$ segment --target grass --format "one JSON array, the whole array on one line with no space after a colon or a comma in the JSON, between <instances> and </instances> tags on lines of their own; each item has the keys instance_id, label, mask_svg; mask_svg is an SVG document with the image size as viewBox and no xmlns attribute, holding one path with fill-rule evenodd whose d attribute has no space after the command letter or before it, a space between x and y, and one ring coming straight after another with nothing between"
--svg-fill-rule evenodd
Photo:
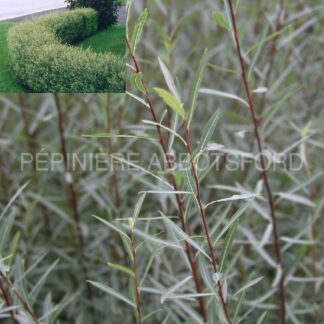
<instances>
[{"instance_id":1,"label":"grass","mask_svg":"<svg viewBox=\"0 0 324 324\"><path fill-rule=\"evenodd\" d=\"M10 68L10 64L9 57L7 42L7 34L10 28L10 27L14 25L13 23L0 23L0 92L12 92L12 93L24 91L23 87L18 83Z\"/></svg>"},{"instance_id":2,"label":"grass","mask_svg":"<svg viewBox=\"0 0 324 324\"><path fill-rule=\"evenodd\" d=\"M125 26L121 25L117 25L100 32L80 42L79 46L85 49L88 48L92 48L94 52L101 53L105 53L110 52L117 55L121 56L125 56Z\"/></svg>"}]
</instances>

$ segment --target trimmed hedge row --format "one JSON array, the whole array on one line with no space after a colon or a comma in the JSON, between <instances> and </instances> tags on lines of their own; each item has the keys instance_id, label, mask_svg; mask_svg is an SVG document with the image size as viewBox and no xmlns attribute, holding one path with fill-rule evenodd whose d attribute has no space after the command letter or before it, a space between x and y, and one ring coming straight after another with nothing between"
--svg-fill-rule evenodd
<instances>
[{"instance_id":1,"label":"trimmed hedge row","mask_svg":"<svg viewBox=\"0 0 324 324\"><path fill-rule=\"evenodd\" d=\"M9 30L8 39L9 51L13 69L20 82L35 92L58 92L62 93L97 92L107 92L116 93L125 91L125 61L121 58L110 53L98 54L89 49L84 50L70 45L96 33L98 29L98 13L92 9L79 9L60 13L53 14L18 24Z\"/></svg>"}]
</instances>

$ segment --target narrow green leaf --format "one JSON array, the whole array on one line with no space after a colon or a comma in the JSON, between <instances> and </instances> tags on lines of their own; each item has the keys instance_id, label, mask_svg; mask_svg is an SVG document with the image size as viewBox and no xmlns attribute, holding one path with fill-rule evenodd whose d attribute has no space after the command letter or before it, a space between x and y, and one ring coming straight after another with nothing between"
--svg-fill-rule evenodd
<instances>
[{"instance_id":1,"label":"narrow green leaf","mask_svg":"<svg viewBox=\"0 0 324 324\"><path fill-rule=\"evenodd\" d=\"M140 73L135 73L131 75L130 80L131 83L133 87L137 89L139 91L143 93L147 92L146 91L145 88L143 84L143 76L142 72L138 72Z\"/></svg>"},{"instance_id":2,"label":"narrow green leaf","mask_svg":"<svg viewBox=\"0 0 324 324\"><path fill-rule=\"evenodd\" d=\"M206 66L207 60L207 49L206 49L202 57L199 68L196 74L194 81L192 85L190 98L189 101L189 113L188 124L189 126L191 122L196 108L198 95L201 84L204 71Z\"/></svg>"},{"instance_id":3,"label":"narrow green leaf","mask_svg":"<svg viewBox=\"0 0 324 324\"><path fill-rule=\"evenodd\" d=\"M127 298L108 286L98 282L92 281L88 281L89 283L103 291L113 296L122 301L135 308L136 306L134 303Z\"/></svg>"},{"instance_id":4,"label":"narrow green leaf","mask_svg":"<svg viewBox=\"0 0 324 324\"><path fill-rule=\"evenodd\" d=\"M268 313L268 311L265 311L265 313L264 311L258 320L256 324L262 324Z\"/></svg>"},{"instance_id":5,"label":"narrow green leaf","mask_svg":"<svg viewBox=\"0 0 324 324\"><path fill-rule=\"evenodd\" d=\"M253 51L259 47L261 41L264 44L268 42L274 38L285 32L290 29L291 25L288 25L279 31L273 33L269 35L265 38L263 40L263 38L257 42L246 51L246 55L248 55Z\"/></svg>"},{"instance_id":6,"label":"narrow green leaf","mask_svg":"<svg viewBox=\"0 0 324 324\"><path fill-rule=\"evenodd\" d=\"M197 148L195 151L195 156L198 152L198 155L207 145L211 139L213 134L214 134L215 129L220 116L220 114L218 110L211 116L211 117L203 128L201 137Z\"/></svg>"},{"instance_id":7,"label":"narrow green leaf","mask_svg":"<svg viewBox=\"0 0 324 324\"><path fill-rule=\"evenodd\" d=\"M201 88L199 91L199 92L204 94L217 96L221 97L235 100L239 101L247 107L249 107L249 105L247 101L238 96L234 94L222 91L206 88Z\"/></svg>"},{"instance_id":8,"label":"narrow green leaf","mask_svg":"<svg viewBox=\"0 0 324 324\"><path fill-rule=\"evenodd\" d=\"M174 80L168 68L162 60L158 57L159 64L164 77L166 83L170 92L180 101L180 97L176 87L175 84Z\"/></svg>"},{"instance_id":9,"label":"narrow green leaf","mask_svg":"<svg viewBox=\"0 0 324 324\"><path fill-rule=\"evenodd\" d=\"M135 276L134 272L130 269L129 269L122 265L109 262L108 261L108 266L109 266L114 269L120 271L121 271L127 274L132 277L136 277Z\"/></svg>"},{"instance_id":10,"label":"narrow green leaf","mask_svg":"<svg viewBox=\"0 0 324 324\"><path fill-rule=\"evenodd\" d=\"M128 241L129 239L129 237L119 228L115 225L114 225L106 220L103 219L97 216L93 215L91 216L95 217L98 220L112 229L117 232L123 237L125 237Z\"/></svg>"},{"instance_id":11,"label":"narrow green leaf","mask_svg":"<svg viewBox=\"0 0 324 324\"><path fill-rule=\"evenodd\" d=\"M41 290L50 274L54 269L59 262L60 260L58 259L53 262L53 264L49 267L48 267L44 274L41 277L36 284L33 285L33 288L29 294L29 297L32 302L32 303L37 300L37 296L38 296Z\"/></svg>"},{"instance_id":12,"label":"narrow green leaf","mask_svg":"<svg viewBox=\"0 0 324 324\"><path fill-rule=\"evenodd\" d=\"M244 290L241 290L240 295L238 299L238 301L236 305L233 317L233 324L237 323L237 317L238 317L242 302L246 293L246 292L245 288ZM254 275L254 272L251 272L246 281L246 283L250 282L250 281Z\"/></svg>"},{"instance_id":13,"label":"narrow green leaf","mask_svg":"<svg viewBox=\"0 0 324 324\"><path fill-rule=\"evenodd\" d=\"M4 219L3 224L1 224L0 231L0 256L2 256L3 250L7 244L11 239L10 235L14 222L17 212L16 210L12 210L8 216Z\"/></svg>"},{"instance_id":14,"label":"narrow green leaf","mask_svg":"<svg viewBox=\"0 0 324 324\"><path fill-rule=\"evenodd\" d=\"M137 45L140 39L144 26L147 20L148 15L148 11L147 8L146 8L139 17L134 29L131 41L131 46L132 54L134 54L135 56Z\"/></svg>"},{"instance_id":15,"label":"narrow green leaf","mask_svg":"<svg viewBox=\"0 0 324 324\"><path fill-rule=\"evenodd\" d=\"M258 44L256 53L254 55L251 63L249 67L248 78L248 80L250 80L255 66L258 58L260 54L264 44L265 43L266 35L268 31L268 25L267 25L260 40L257 44Z\"/></svg>"},{"instance_id":16,"label":"narrow green leaf","mask_svg":"<svg viewBox=\"0 0 324 324\"><path fill-rule=\"evenodd\" d=\"M143 76L142 72L140 72L135 75L135 84L138 90L144 94L146 93L146 90L143 84Z\"/></svg>"},{"instance_id":17,"label":"narrow green leaf","mask_svg":"<svg viewBox=\"0 0 324 324\"><path fill-rule=\"evenodd\" d=\"M161 304L163 304L165 300L182 286L192 279L192 277L191 275L178 282L173 286L166 290L162 295L160 300L161 302Z\"/></svg>"},{"instance_id":18,"label":"narrow green leaf","mask_svg":"<svg viewBox=\"0 0 324 324\"><path fill-rule=\"evenodd\" d=\"M226 260L227 257L231 248L234 238L239 222L238 219L232 226L230 230L228 232L226 236L222 250L221 260L219 268L219 272L223 272L223 270Z\"/></svg>"},{"instance_id":19,"label":"narrow green leaf","mask_svg":"<svg viewBox=\"0 0 324 324\"><path fill-rule=\"evenodd\" d=\"M10 248L10 252L9 255L12 255L8 262L9 267L11 267L14 261L17 251L18 244L20 240L21 234L21 232L19 231L17 231L14 236L11 242Z\"/></svg>"},{"instance_id":20,"label":"narrow green leaf","mask_svg":"<svg viewBox=\"0 0 324 324\"><path fill-rule=\"evenodd\" d=\"M262 276L252 280L247 280L249 281L234 294L234 297L241 293L247 289L253 286L259 282L265 277Z\"/></svg>"},{"instance_id":21,"label":"narrow green leaf","mask_svg":"<svg viewBox=\"0 0 324 324\"><path fill-rule=\"evenodd\" d=\"M23 185L19 188L19 189L12 197L9 202L3 210L0 216L0 220L1 220L7 211L16 199L21 193L28 185L30 181L28 181Z\"/></svg>"},{"instance_id":22,"label":"narrow green leaf","mask_svg":"<svg viewBox=\"0 0 324 324\"><path fill-rule=\"evenodd\" d=\"M223 28L224 28L229 31L233 30L232 29L231 26L223 15L222 13L215 11L212 14L213 19Z\"/></svg>"},{"instance_id":23,"label":"narrow green leaf","mask_svg":"<svg viewBox=\"0 0 324 324\"><path fill-rule=\"evenodd\" d=\"M179 115L184 119L185 117L185 111L183 107L183 105L178 98L177 98L168 91L160 88L154 88L154 91L162 98L165 103Z\"/></svg>"},{"instance_id":24,"label":"narrow green leaf","mask_svg":"<svg viewBox=\"0 0 324 324\"><path fill-rule=\"evenodd\" d=\"M180 239L185 241L193 247L198 251L202 253L208 260L211 260L209 256L201 246L192 239L191 239L189 235L183 231L180 227L173 222L167 217L162 213L160 212L164 216L164 221L168 229L174 232L176 236Z\"/></svg>"},{"instance_id":25,"label":"narrow green leaf","mask_svg":"<svg viewBox=\"0 0 324 324\"><path fill-rule=\"evenodd\" d=\"M134 135L122 134L104 133L98 133L94 134L88 134L82 135L82 137L89 138L122 138L141 139L145 139L150 140L154 142L156 141L154 138L147 135Z\"/></svg>"}]
</instances>

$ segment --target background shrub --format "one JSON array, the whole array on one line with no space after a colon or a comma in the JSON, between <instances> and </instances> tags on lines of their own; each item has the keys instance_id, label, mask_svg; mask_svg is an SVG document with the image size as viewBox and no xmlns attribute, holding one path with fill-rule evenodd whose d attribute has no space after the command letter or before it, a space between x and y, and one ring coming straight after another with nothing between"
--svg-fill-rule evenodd
<instances>
[{"instance_id":1,"label":"background shrub","mask_svg":"<svg viewBox=\"0 0 324 324\"><path fill-rule=\"evenodd\" d=\"M17 25L9 31L8 40L13 69L19 81L36 92L123 92L125 88L125 64L122 59L109 53L97 54L90 49L85 50L67 45L70 43L74 43L97 32L98 26L98 13L92 9L79 9L74 11L51 15Z\"/></svg>"},{"instance_id":2,"label":"background shrub","mask_svg":"<svg viewBox=\"0 0 324 324\"><path fill-rule=\"evenodd\" d=\"M119 6L116 1L112 0L65 0L68 4L69 8L73 9L83 7L89 7L94 9L98 11L99 13L99 28L105 28L112 25L116 24L118 17L118 8Z\"/></svg>"}]
</instances>

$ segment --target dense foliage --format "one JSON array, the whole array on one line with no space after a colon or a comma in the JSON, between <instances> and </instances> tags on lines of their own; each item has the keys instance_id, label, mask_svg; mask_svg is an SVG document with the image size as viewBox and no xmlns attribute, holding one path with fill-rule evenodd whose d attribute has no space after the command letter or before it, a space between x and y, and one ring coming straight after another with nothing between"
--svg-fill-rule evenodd
<instances>
[{"instance_id":1,"label":"dense foliage","mask_svg":"<svg viewBox=\"0 0 324 324\"><path fill-rule=\"evenodd\" d=\"M90 49L83 50L69 45L77 42L91 35L95 34L98 30L98 13L92 9L79 9L72 11L48 15L34 20L21 23L11 28L8 35L8 43L12 67L19 81L26 86L36 92L124 92L125 86L125 63L122 58L109 53L99 54L95 53Z\"/></svg>"},{"instance_id":2,"label":"dense foliage","mask_svg":"<svg viewBox=\"0 0 324 324\"><path fill-rule=\"evenodd\" d=\"M129 82L126 95L93 94L48 94L0 95L0 323L11 324L15 322L57 324L119 323L198 324L324 324L324 259L323 250L324 228L324 157L323 63L324 9L321 0L308 0L274 1L261 0L235 1L193 0L189 1L161 0L134 0L128 25L129 55L128 66ZM269 165L265 170L261 167L259 142ZM229 5L232 1L235 5L233 16Z\"/></svg>"},{"instance_id":3,"label":"dense foliage","mask_svg":"<svg viewBox=\"0 0 324 324\"><path fill-rule=\"evenodd\" d=\"M106 28L115 24L116 24L118 17L118 10L119 6L115 0L66 0L66 1L71 9L79 8L88 7L92 8L99 12L99 27L102 28Z\"/></svg>"},{"instance_id":4,"label":"dense foliage","mask_svg":"<svg viewBox=\"0 0 324 324\"><path fill-rule=\"evenodd\" d=\"M1 23L0 26L0 92L19 92L23 90L20 84L19 84L11 70L10 63L9 53L7 43L7 35L9 30L13 25L13 23Z\"/></svg>"}]
</instances>

